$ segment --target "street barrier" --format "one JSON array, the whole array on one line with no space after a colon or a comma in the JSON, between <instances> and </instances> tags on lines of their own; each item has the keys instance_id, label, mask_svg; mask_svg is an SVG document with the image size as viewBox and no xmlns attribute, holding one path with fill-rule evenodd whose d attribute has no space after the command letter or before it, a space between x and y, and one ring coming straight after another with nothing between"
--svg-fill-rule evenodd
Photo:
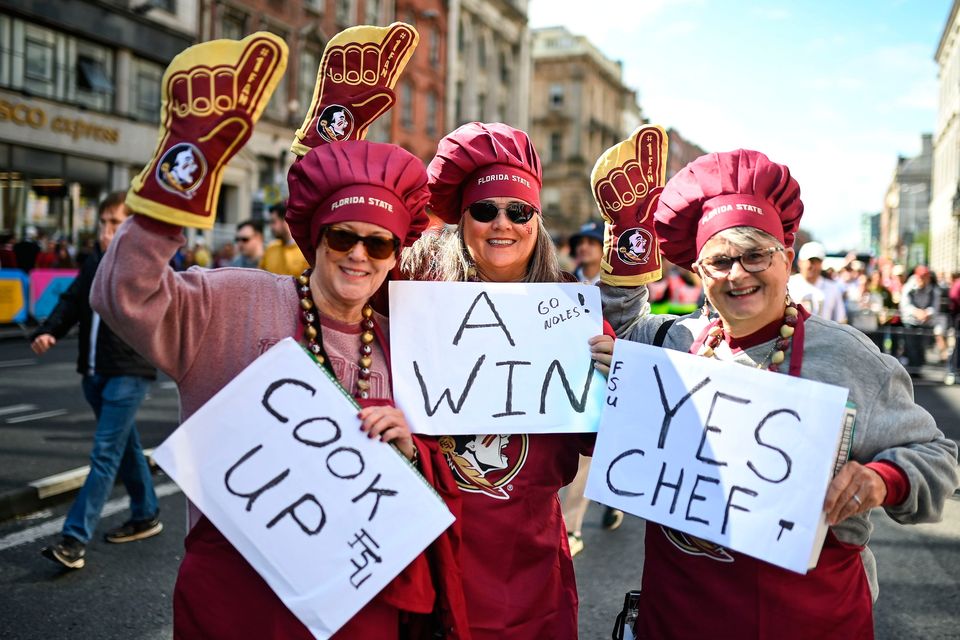
<instances>
[{"instance_id":1,"label":"street barrier","mask_svg":"<svg viewBox=\"0 0 960 640\"><path fill-rule=\"evenodd\" d=\"M30 314L36 321L42 321L48 317L56 305L60 296L70 285L78 273L78 269L34 269L29 273Z\"/></svg>"},{"instance_id":2,"label":"street barrier","mask_svg":"<svg viewBox=\"0 0 960 640\"><path fill-rule=\"evenodd\" d=\"M0 269L0 323L23 323L27 321L28 315L27 295L29 282L25 273L18 269Z\"/></svg>"}]
</instances>

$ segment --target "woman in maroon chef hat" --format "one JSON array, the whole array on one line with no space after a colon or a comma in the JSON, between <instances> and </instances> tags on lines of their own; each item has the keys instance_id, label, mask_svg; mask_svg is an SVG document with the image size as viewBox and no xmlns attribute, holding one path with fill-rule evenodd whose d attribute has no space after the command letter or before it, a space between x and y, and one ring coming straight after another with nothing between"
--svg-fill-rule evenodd
<instances>
[{"instance_id":1,"label":"woman in maroon chef hat","mask_svg":"<svg viewBox=\"0 0 960 640\"><path fill-rule=\"evenodd\" d=\"M497 435L487 435L444 437L438 439L463 493L463 580L472 637L476 640L527 640L535 638L566 640L577 637L577 594L571 558L557 491L572 481L578 469L579 453L591 454L594 435ZM428 209L450 225L438 233L427 234L403 255L402 267L407 278L423 280L507 282L570 282L573 278L562 273L540 210L541 167L539 158L527 134L503 124L468 123L443 138L428 168L430 195Z\"/></svg>"},{"instance_id":2,"label":"woman in maroon chef hat","mask_svg":"<svg viewBox=\"0 0 960 640\"><path fill-rule=\"evenodd\" d=\"M786 168L754 150L707 154L693 162L667 182L653 217L664 258L701 276L709 307L686 316L646 316L646 287L602 287L605 315L626 339L845 387L857 413L852 446L841 454L847 459L828 489L824 507L830 529L816 568L802 575L650 522L646 528L642 589L635 631L638 638L873 638L872 604L877 595L876 566L867 544L871 529L869 510L880 506L899 523L938 521L945 501L958 485L956 443L945 438L930 415L914 402L910 378L896 359L881 353L871 341L851 327L813 316L789 299L786 286L794 256L793 243L803 210L799 187ZM608 364L612 340L599 339L594 357ZM612 226L626 229L635 210L624 209Z\"/></svg>"},{"instance_id":3,"label":"woman in maroon chef hat","mask_svg":"<svg viewBox=\"0 0 960 640\"><path fill-rule=\"evenodd\" d=\"M355 141L311 148L289 171L290 196L286 216L293 236L312 268L298 278L247 269L191 270L177 274L166 264L185 239L179 227L141 215L133 216L118 232L100 268L92 293L92 305L123 338L177 382L185 420L267 349L286 337L296 337L361 405L362 428L385 443L391 443L412 460L456 514L459 496L436 444L412 437L402 412L392 406L387 319L374 311L368 302L395 265L401 248L412 243L426 226L426 176L421 161L395 145ZM191 508L191 525L174 593L174 635L178 638L308 639L313 635L283 604L253 568L203 514ZM468 638L456 561L456 529L448 530L332 637L337 638L433 638L440 628L447 638ZM322 574L322 556L316 566Z\"/></svg>"}]
</instances>

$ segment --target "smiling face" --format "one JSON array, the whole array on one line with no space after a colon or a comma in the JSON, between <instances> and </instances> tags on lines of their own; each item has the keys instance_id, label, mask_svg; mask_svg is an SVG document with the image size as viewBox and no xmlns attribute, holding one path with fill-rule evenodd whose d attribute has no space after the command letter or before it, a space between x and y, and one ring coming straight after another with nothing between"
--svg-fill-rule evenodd
<instances>
[{"instance_id":1,"label":"smiling face","mask_svg":"<svg viewBox=\"0 0 960 640\"><path fill-rule=\"evenodd\" d=\"M310 284L315 303L323 314L347 322L359 321L361 309L383 283L389 272L396 264L396 255L391 255L388 259L371 259L362 243L358 242L345 252L332 250L323 239L316 249L316 264L310 279ZM391 232L375 224L359 222L335 222L334 227L349 231L360 236L380 236L390 241L393 237Z\"/></svg>"},{"instance_id":2,"label":"smiling face","mask_svg":"<svg viewBox=\"0 0 960 640\"><path fill-rule=\"evenodd\" d=\"M733 335L738 337L748 335L783 316L790 268L794 255L792 247L773 253L771 264L766 270L755 273L746 272L739 262L735 262L726 277L712 278L701 265L695 268L702 279L706 295L723 320L725 326ZM698 260L720 256L739 256L752 250L762 250L774 246L774 242L749 246L735 245L724 237L724 232L720 232L707 241L699 255Z\"/></svg>"},{"instance_id":3,"label":"smiling face","mask_svg":"<svg viewBox=\"0 0 960 640\"><path fill-rule=\"evenodd\" d=\"M495 282L516 282L522 280L526 273L528 264L537 241L539 222L536 216L524 224L516 224L510 221L504 209L511 203L516 202L529 204L517 199L506 197L495 197L482 200L493 203L501 209L494 220L484 223L476 221L467 210L463 213L462 222L465 243L479 271L485 279Z\"/></svg>"}]
</instances>

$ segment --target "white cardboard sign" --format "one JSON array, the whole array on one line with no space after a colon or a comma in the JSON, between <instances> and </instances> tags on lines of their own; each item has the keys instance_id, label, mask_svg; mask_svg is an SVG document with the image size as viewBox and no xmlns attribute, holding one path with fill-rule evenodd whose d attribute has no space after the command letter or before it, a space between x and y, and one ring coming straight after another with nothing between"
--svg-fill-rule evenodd
<instances>
[{"instance_id":1,"label":"white cardboard sign","mask_svg":"<svg viewBox=\"0 0 960 640\"><path fill-rule=\"evenodd\" d=\"M800 573L816 564L827 528L822 507L838 451L848 389L651 346L617 340L607 386L608 394L586 489L589 498L690 535ZM710 552L725 555L721 547Z\"/></svg>"},{"instance_id":2,"label":"white cardboard sign","mask_svg":"<svg viewBox=\"0 0 960 640\"><path fill-rule=\"evenodd\" d=\"M587 339L602 333L602 317L598 287L573 284L461 283L435 282L390 282L391 354L394 396L416 432L435 435L596 432L605 393L603 377L593 368Z\"/></svg>"},{"instance_id":3,"label":"white cardboard sign","mask_svg":"<svg viewBox=\"0 0 960 640\"><path fill-rule=\"evenodd\" d=\"M360 430L356 407L293 339L285 339L256 360L177 429L153 454L154 459L257 571L292 612L321 640L330 637L455 520L444 504L394 448L366 437Z\"/></svg>"}]
</instances>

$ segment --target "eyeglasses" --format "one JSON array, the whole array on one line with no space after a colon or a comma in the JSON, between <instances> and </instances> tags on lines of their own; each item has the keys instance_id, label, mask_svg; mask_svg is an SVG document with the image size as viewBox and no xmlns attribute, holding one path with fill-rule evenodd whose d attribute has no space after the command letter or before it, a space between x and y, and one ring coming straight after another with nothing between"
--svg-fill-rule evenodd
<instances>
[{"instance_id":1,"label":"eyeglasses","mask_svg":"<svg viewBox=\"0 0 960 640\"><path fill-rule=\"evenodd\" d=\"M522 202L511 202L505 207L499 207L495 203L488 201L477 201L468 206L468 210L473 219L481 223L488 223L494 220L498 215L500 210L504 210L507 216L512 223L519 224L524 224L528 222L539 212L536 207Z\"/></svg>"},{"instance_id":2,"label":"eyeglasses","mask_svg":"<svg viewBox=\"0 0 960 640\"><path fill-rule=\"evenodd\" d=\"M247 237L237 236L233 240L237 243L243 243L251 241L254 238L251 236Z\"/></svg>"},{"instance_id":3,"label":"eyeglasses","mask_svg":"<svg viewBox=\"0 0 960 640\"><path fill-rule=\"evenodd\" d=\"M378 236L362 236L345 229L333 228L327 228L323 235L327 245L330 249L339 252L349 252L358 242L362 243L369 257L378 260L386 259L395 253L399 248L399 240L393 236L389 238Z\"/></svg>"},{"instance_id":4,"label":"eyeglasses","mask_svg":"<svg viewBox=\"0 0 960 640\"><path fill-rule=\"evenodd\" d=\"M771 267L773 254L784 250L780 247L770 247L770 248L748 251L738 256L727 256L723 255L708 257L696 263L711 277L718 278L727 276L733 268L734 263L739 262L744 271L751 273L761 272Z\"/></svg>"}]
</instances>

